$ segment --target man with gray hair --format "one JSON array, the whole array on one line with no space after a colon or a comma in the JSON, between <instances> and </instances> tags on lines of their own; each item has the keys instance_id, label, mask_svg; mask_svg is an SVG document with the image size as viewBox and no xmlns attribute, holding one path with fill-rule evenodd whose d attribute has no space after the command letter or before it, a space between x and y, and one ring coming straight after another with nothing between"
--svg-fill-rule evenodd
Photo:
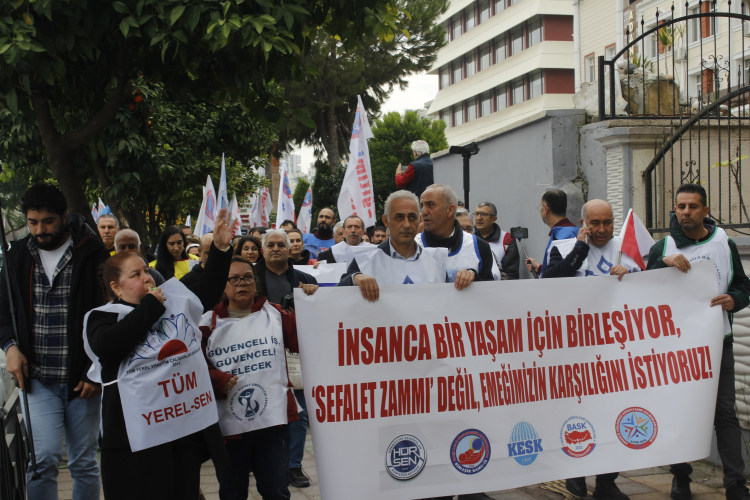
<instances>
[{"instance_id":1,"label":"man with gray hair","mask_svg":"<svg viewBox=\"0 0 750 500\"><path fill-rule=\"evenodd\" d=\"M333 227L333 235L334 245L339 243L344 240L344 226L343 228L344 222L339 220Z\"/></svg>"},{"instance_id":2,"label":"man with gray hair","mask_svg":"<svg viewBox=\"0 0 750 500\"><path fill-rule=\"evenodd\" d=\"M130 252L134 252L140 255L144 260L144 262L149 263L140 251L141 245L138 233L130 229L122 229L115 235L115 245L114 245L116 253ZM156 287L161 286L165 281L161 274L153 268L148 267L148 272L154 280Z\"/></svg>"},{"instance_id":3,"label":"man with gray hair","mask_svg":"<svg viewBox=\"0 0 750 500\"><path fill-rule=\"evenodd\" d=\"M354 257L338 286L358 286L364 298L370 301L376 301L379 297L379 285L441 283L446 283L448 252L445 248L423 248L416 244L415 239L420 220L418 199L412 192L400 190L390 194L385 203L382 221L390 231L391 237L377 246L357 247L351 251Z\"/></svg>"},{"instance_id":4,"label":"man with gray hair","mask_svg":"<svg viewBox=\"0 0 750 500\"><path fill-rule=\"evenodd\" d=\"M408 190L413 193L419 198L427 187L434 183L433 166L433 162L429 155L430 151L428 143L423 140L417 140L412 143L412 150L414 161L407 167L406 171L401 170L403 165L399 164L396 170L395 181L396 186L400 189Z\"/></svg>"},{"instance_id":5,"label":"man with gray hair","mask_svg":"<svg viewBox=\"0 0 750 500\"><path fill-rule=\"evenodd\" d=\"M308 295L312 295L318 287L316 279L308 274L294 268L293 263L289 256L290 241L286 231L282 229L271 229L264 233L262 239L262 251L265 258L255 263L255 272L259 279L260 285L260 293L266 296L269 302L279 304L284 297L291 294L294 288L302 288Z\"/></svg>"},{"instance_id":6,"label":"man with gray hair","mask_svg":"<svg viewBox=\"0 0 750 500\"><path fill-rule=\"evenodd\" d=\"M420 201L422 206L421 214L424 225L424 231L416 236L416 243L425 248L445 248L449 249L448 268L449 282L455 282L458 289L463 289L475 280L482 281L494 281L493 266L496 268L493 254L488 244L474 235L463 231L455 216L456 212L457 197L455 192L449 185L434 184L427 187L422 194Z\"/></svg>"},{"instance_id":7,"label":"man with gray hair","mask_svg":"<svg viewBox=\"0 0 750 500\"><path fill-rule=\"evenodd\" d=\"M507 232L502 230L496 222L498 213L496 207L493 203L486 201L478 204L474 212L475 222L475 233L477 237L487 242L491 248L497 264L507 278L503 279L515 280L519 279L519 272L520 260L518 248L516 240Z\"/></svg>"},{"instance_id":8,"label":"man with gray hair","mask_svg":"<svg viewBox=\"0 0 750 500\"><path fill-rule=\"evenodd\" d=\"M115 243L115 237L119 230L120 224L116 216L110 213L107 213L99 216L97 223L97 228L101 239L105 247L110 254L112 256L116 254Z\"/></svg>"}]
</instances>

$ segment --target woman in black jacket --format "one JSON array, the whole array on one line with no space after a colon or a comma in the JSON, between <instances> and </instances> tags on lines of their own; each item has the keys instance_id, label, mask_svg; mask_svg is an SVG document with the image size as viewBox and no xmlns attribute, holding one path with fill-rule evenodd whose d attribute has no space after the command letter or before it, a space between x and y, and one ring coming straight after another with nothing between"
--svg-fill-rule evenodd
<instances>
[{"instance_id":1,"label":"woman in black jacket","mask_svg":"<svg viewBox=\"0 0 750 500\"><path fill-rule=\"evenodd\" d=\"M125 420L118 381L121 363L133 356L135 347L144 342L166 310L164 303L167 299L155 285L139 255L125 253L111 258L102 265L101 276L116 296L111 305L128 306L132 308L127 314L100 310L109 306L92 310L87 320L86 333L91 350L101 366L101 379L104 386L102 401L102 413L101 468L104 493L108 500L127 499L198 500L201 464L211 457L218 469L229 463L218 424L210 425L202 430L178 439L137 451L132 451ZM224 290L232 256L230 249L231 229L234 225L225 209L219 213L214 234L214 242L201 281L189 290L196 295L205 310L217 303ZM148 385L140 389L144 399L148 399Z\"/></svg>"}]
</instances>

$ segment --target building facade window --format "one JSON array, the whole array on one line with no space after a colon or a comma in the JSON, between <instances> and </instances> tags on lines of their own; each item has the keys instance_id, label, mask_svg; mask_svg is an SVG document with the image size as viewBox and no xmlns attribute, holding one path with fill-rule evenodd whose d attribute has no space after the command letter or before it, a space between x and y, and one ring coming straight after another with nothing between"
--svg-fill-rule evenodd
<instances>
[{"instance_id":1,"label":"building facade window","mask_svg":"<svg viewBox=\"0 0 750 500\"><path fill-rule=\"evenodd\" d=\"M480 112L482 117L487 116L492 113L492 95L490 91L480 94Z\"/></svg>"},{"instance_id":2,"label":"building facade window","mask_svg":"<svg viewBox=\"0 0 750 500\"><path fill-rule=\"evenodd\" d=\"M507 40L505 34L503 34L495 38L494 43L495 51L494 49L495 60L495 64L507 58Z\"/></svg>"},{"instance_id":3,"label":"building facade window","mask_svg":"<svg viewBox=\"0 0 750 500\"><path fill-rule=\"evenodd\" d=\"M445 66L439 70L440 74L440 87L441 89L446 88L450 86L450 70L449 66Z\"/></svg>"},{"instance_id":4,"label":"building facade window","mask_svg":"<svg viewBox=\"0 0 750 500\"><path fill-rule=\"evenodd\" d=\"M474 4L472 3L469 7L464 8L464 15L466 30L464 31L468 32L473 29L476 25L476 16Z\"/></svg>"},{"instance_id":5,"label":"building facade window","mask_svg":"<svg viewBox=\"0 0 750 500\"><path fill-rule=\"evenodd\" d=\"M472 76L477 72L476 65L476 60L475 53L472 49L472 51L468 53L464 56L466 67L466 79Z\"/></svg>"},{"instance_id":6,"label":"building facade window","mask_svg":"<svg viewBox=\"0 0 750 500\"><path fill-rule=\"evenodd\" d=\"M595 57L593 54L588 56L584 58L585 78L585 82L592 82L595 80L594 65L594 61Z\"/></svg>"},{"instance_id":7,"label":"building facade window","mask_svg":"<svg viewBox=\"0 0 750 500\"><path fill-rule=\"evenodd\" d=\"M499 111L508 107L508 98L507 87L505 83L495 88L495 111Z\"/></svg>"},{"instance_id":8,"label":"building facade window","mask_svg":"<svg viewBox=\"0 0 750 500\"><path fill-rule=\"evenodd\" d=\"M483 23L489 20L491 16L491 7L490 0L480 0L479 5L479 23Z\"/></svg>"},{"instance_id":9,"label":"building facade window","mask_svg":"<svg viewBox=\"0 0 750 500\"><path fill-rule=\"evenodd\" d=\"M478 115L477 104L477 98L472 98L466 101L467 117L467 122L469 122L477 119Z\"/></svg>"},{"instance_id":10,"label":"building facade window","mask_svg":"<svg viewBox=\"0 0 750 500\"><path fill-rule=\"evenodd\" d=\"M451 27L450 20L447 20L446 22L442 24L442 25L445 30L445 38L447 44L451 41Z\"/></svg>"},{"instance_id":11,"label":"building facade window","mask_svg":"<svg viewBox=\"0 0 750 500\"><path fill-rule=\"evenodd\" d=\"M543 74L542 70L536 70L529 75L529 95L530 99L543 95Z\"/></svg>"},{"instance_id":12,"label":"building facade window","mask_svg":"<svg viewBox=\"0 0 750 500\"><path fill-rule=\"evenodd\" d=\"M510 56L515 55L523 51L524 46L524 42L523 27L519 26L511 30L511 45Z\"/></svg>"},{"instance_id":13,"label":"building facade window","mask_svg":"<svg viewBox=\"0 0 750 500\"><path fill-rule=\"evenodd\" d=\"M494 15L496 15L505 10L506 6L506 0L494 0Z\"/></svg>"},{"instance_id":14,"label":"building facade window","mask_svg":"<svg viewBox=\"0 0 750 500\"><path fill-rule=\"evenodd\" d=\"M440 118L446 125L446 129L452 128L451 127L451 113L450 108L446 108L442 110L441 110L439 114Z\"/></svg>"},{"instance_id":15,"label":"building facade window","mask_svg":"<svg viewBox=\"0 0 750 500\"><path fill-rule=\"evenodd\" d=\"M511 6L516 4L520 2L522 0L510 0L509 3Z\"/></svg>"},{"instance_id":16,"label":"building facade window","mask_svg":"<svg viewBox=\"0 0 750 500\"><path fill-rule=\"evenodd\" d=\"M520 77L512 81L513 94L512 92L512 104L514 105L519 104L525 101L526 95L525 81L525 77Z\"/></svg>"},{"instance_id":17,"label":"building facade window","mask_svg":"<svg viewBox=\"0 0 750 500\"><path fill-rule=\"evenodd\" d=\"M541 19L538 15L537 17L529 21L528 26L528 47L531 47L541 42L542 40L542 23Z\"/></svg>"},{"instance_id":18,"label":"building facade window","mask_svg":"<svg viewBox=\"0 0 750 500\"><path fill-rule=\"evenodd\" d=\"M458 58L451 63L452 67L452 84L455 84L459 82L463 79L463 65L462 58Z\"/></svg>"},{"instance_id":19,"label":"building facade window","mask_svg":"<svg viewBox=\"0 0 750 500\"><path fill-rule=\"evenodd\" d=\"M463 32L462 16L460 12L451 18L452 32L452 40L454 40L460 36L461 36Z\"/></svg>"},{"instance_id":20,"label":"building facade window","mask_svg":"<svg viewBox=\"0 0 750 500\"><path fill-rule=\"evenodd\" d=\"M460 126L463 122L463 107L461 103L453 105L453 126L455 127Z\"/></svg>"},{"instance_id":21,"label":"building facade window","mask_svg":"<svg viewBox=\"0 0 750 500\"><path fill-rule=\"evenodd\" d=\"M479 70L483 71L489 68L491 64L491 59L490 42L482 45L479 49Z\"/></svg>"}]
</instances>

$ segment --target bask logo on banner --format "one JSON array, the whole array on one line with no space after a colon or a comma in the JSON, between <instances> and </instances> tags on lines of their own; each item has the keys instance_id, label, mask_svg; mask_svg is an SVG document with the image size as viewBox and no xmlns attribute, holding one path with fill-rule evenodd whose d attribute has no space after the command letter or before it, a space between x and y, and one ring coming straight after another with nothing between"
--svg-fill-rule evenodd
<instances>
[{"instance_id":1,"label":"bask logo on banner","mask_svg":"<svg viewBox=\"0 0 750 500\"><path fill-rule=\"evenodd\" d=\"M620 283L615 275L586 280L571 278L551 280L542 287L536 281L477 282L461 292L449 284L380 285L378 301L370 302L347 288L325 288L310 296L294 291L305 396L311 423L321 497L332 500L348 500L356 489L359 499L405 500L509 489L554 480L696 460L709 456L715 405L694 403L715 401L724 334L722 310L709 304L716 293L716 274L711 262L694 262L688 274L672 268L626 275Z\"/></svg>"}]
</instances>

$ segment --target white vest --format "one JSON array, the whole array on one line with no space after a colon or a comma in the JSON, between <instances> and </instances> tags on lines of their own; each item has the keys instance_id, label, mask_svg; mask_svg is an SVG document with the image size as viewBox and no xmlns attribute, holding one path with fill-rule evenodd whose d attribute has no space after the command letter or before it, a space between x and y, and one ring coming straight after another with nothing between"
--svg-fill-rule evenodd
<instances>
[{"instance_id":1,"label":"white vest","mask_svg":"<svg viewBox=\"0 0 750 500\"><path fill-rule=\"evenodd\" d=\"M473 269L479 273L481 272L482 262L479 252L477 240L475 235L462 231L462 243L456 251L448 254L447 269L448 281L452 283L455 282L455 278L458 271L469 269ZM428 248L423 232L415 236L415 241L424 248Z\"/></svg>"},{"instance_id":2,"label":"white vest","mask_svg":"<svg viewBox=\"0 0 750 500\"><path fill-rule=\"evenodd\" d=\"M266 302L260 310L243 318L216 318L216 326L207 341L206 356L214 368L239 378L225 400L218 400L219 425L224 436L240 434L273 426L287 424L287 385L288 381L281 315L270 303ZM214 312L210 311L202 316L201 326L212 326Z\"/></svg>"},{"instance_id":3,"label":"white vest","mask_svg":"<svg viewBox=\"0 0 750 500\"><path fill-rule=\"evenodd\" d=\"M726 294L733 279L733 271L731 251L728 243L729 237L723 229L717 227L712 237L706 241L694 243L678 249L675 242L671 236L666 237L663 256L682 254L690 262L712 261L715 267L717 282L717 290L719 295ZM732 333L727 311L723 311L725 336Z\"/></svg>"},{"instance_id":4,"label":"white vest","mask_svg":"<svg viewBox=\"0 0 750 500\"><path fill-rule=\"evenodd\" d=\"M102 385L107 386L117 382L129 441L132 451L138 451L173 441L204 429L218 421L215 399L201 346L202 336L198 326L203 307L199 299L174 277L160 286L166 298L166 311L145 338L120 365L117 380ZM93 363L87 375L92 381L101 383L101 366L97 357L92 351L85 333L83 346ZM119 321L134 309L130 306L109 303L93 310L117 313ZM84 318L84 332L86 332L90 311Z\"/></svg>"},{"instance_id":5,"label":"white vest","mask_svg":"<svg viewBox=\"0 0 750 500\"><path fill-rule=\"evenodd\" d=\"M346 263L347 265L351 262L352 258L352 249L362 247L375 247L370 243L364 242L364 241L355 247L350 245L344 241L343 241L331 247L331 251L337 263Z\"/></svg>"},{"instance_id":6,"label":"white vest","mask_svg":"<svg viewBox=\"0 0 750 500\"><path fill-rule=\"evenodd\" d=\"M588 255L576 273L576 277L609 275L611 268L617 265L618 254L621 247L621 241L619 236L614 236L604 247L598 247L590 243ZM553 241L550 248L557 248L564 259L572 250L577 240L575 237L570 239L558 240ZM624 266L631 273L641 271L641 268L627 254L622 254L620 258L620 265Z\"/></svg>"},{"instance_id":7,"label":"white vest","mask_svg":"<svg viewBox=\"0 0 750 500\"><path fill-rule=\"evenodd\" d=\"M375 278L380 285L422 284L431 283L445 283L448 263L448 248L422 248L420 257L415 260L406 260L393 258L376 246L353 248L353 255L361 272L366 275Z\"/></svg>"},{"instance_id":8,"label":"white vest","mask_svg":"<svg viewBox=\"0 0 750 500\"><path fill-rule=\"evenodd\" d=\"M495 241L490 242L485 240L489 245L494 255L499 269L502 269L502 260L506 253L506 249L504 243L505 235L508 233L502 230L501 229L499 239Z\"/></svg>"}]
</instances>

